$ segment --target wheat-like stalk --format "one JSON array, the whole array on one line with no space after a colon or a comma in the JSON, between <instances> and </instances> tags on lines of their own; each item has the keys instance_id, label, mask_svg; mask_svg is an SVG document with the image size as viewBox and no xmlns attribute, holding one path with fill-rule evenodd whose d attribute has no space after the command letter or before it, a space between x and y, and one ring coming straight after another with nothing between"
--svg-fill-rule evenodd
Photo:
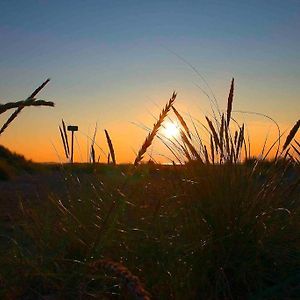
<instances>
[{"instance_id":1,"label":"wheat-like stalk","mask_svg":"<svg viewBox=\"0 0 300 300\"><path fill-rule=\"evenodd\" d=\"M50 82L50 78L47 78L49 79L45 79L47 80L45 81L37 88L33 91L33 93L27 98L34 98L46 85Z\"/></svg>"},{"instance_id":2,"label":"wheat-like stalk","mask_svg":"<svg viewBox=\"0 0 300 300\"><path fill-rule=\"evenodd\" d=\"M234 78L232 78L230 92L228 97L227 108L227 122L226 124L228 128L229 126L229 125L231 117L232 107L234 92Z\"/></svg>"},{"instance_id":3,"label":"wheat-like stalk","mask_svg":"<svg viewBox=\"0 0 300 300\"><path fill-rule=\"evenodd\" d=\"M8 119L4 124L0 130L0 136L4 131L9 125L18 115L23 109L24 109L25 105L20 105L15 111ZM35 97L46 85L50 80L51 79L48 79L40 85L25 101L30 101L35 98Z\"/></svg>"},{"instance_id":4,"label":"wheat-like stalk","mask_svg":"<svg viewBox=\"0 0 300 300\"><path fill-rule=\"evenodd\" d=\"M94 272L98 271L99 269L103 269L108 271L112 273L121 280L121 281L126 287L131 294L138 300L150 300L150 295L144 288L138 277L133 275L125 266L120 263L118 263L108 259L100 259L90 264L90 266Z\"/></svg>"},{"instance_id":5,"label":"wheat-like stalk","mask_svg":"<svg viewBox=\"0 0 300 300\"><path fill-rule=\"evenodd\" d=\"M149 146L152 144L153 140L157 133L163 122L170 110L176 98L177 94L173 92L172 96L160 114L159 117L157 121L154 125L151 131L146 138L139 151L135 159L134 164L135 166L139 164L146 152Z\"/></svg>"},{"instance_id":6,"label":"wheat-like stalk","mask_svg":"<svg viewBox=\"0 0 300 300\"><path fill-rule=\"evenodd\" d=\"M54 102L42 100L36 100L35 98L31 98L33 99L24 100L13 102L9 102L4 104L0 104L0 114L4 113L5 112L10 109L17 108L18 108L21 106L47 106L54 107Z\"/></svg>"},{"instance_id":7,"label":"wheat-like stalk","mask_svg":"<svg viewBox=\"0 0 300 300\"><path fill-rule=\"evenodd\" d=\"M107 130L106 129L104 130L105 132L106 137L110 152L110 154L113 164L116 165L115 151L114 150L112 142Z\"/></svg>"},{"instance_id":8,"label":"wheat-like stalk","mask_svg":"<svg viewBox=\"0 0 300 300\"><path fill-rule=\"evenodd\" d=\"M282 152L285 151L285 150L291 142L295 136L300 126L300 118L293 127L289 133L283 146L282 151Z\"/></svg>"}]
</instances>

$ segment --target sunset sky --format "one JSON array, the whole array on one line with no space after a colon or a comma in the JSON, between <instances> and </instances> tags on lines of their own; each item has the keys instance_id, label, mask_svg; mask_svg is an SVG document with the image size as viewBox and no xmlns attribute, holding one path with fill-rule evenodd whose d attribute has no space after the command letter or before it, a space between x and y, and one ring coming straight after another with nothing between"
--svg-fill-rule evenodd
<instances>
[{"instance_id":1,"label":"sunset sky","mask_svg":"<svg viewBox=\"0 0 300 300\"><path fill-rule=\"evenodd\" d=\"M193 118L202 120L204 114L211 114L209 101L199 87L210 93L204 81L179 56L186 60L204 76L217 98L221 108L225 109L231 78L235 77L236 85L234 110L253 111L269 115L277 121L283 130L289 130L300 116L300 1L92 1L28 1L0 0L0 102L23 100L41 83L50 76L51 81L38 98L56 102L56 108L25 108L20 115L0 137L0 144L20 153L36 161L59 161L64 159L58 128L62 117L69 124L78 125L80 130L77 134L80 149L76 146L75 161L86 161L88 144L86 135L93 136L94 124L98 124L97 143L107 152L103 130L108 129L114 144L118 162L131 162L147 133L133 122L151 127L160 109L167 101L174 90L178 92L176 106L186 117L189 112ZM275 126L266 118L235 113L233 117L248 124L253 150L261 147L264 138L270 130L270 138L276 138ZM152 150L155 154L166 153L157 140ZM10 114L6 114L0 118L1 125Z\"/></svg>"}]
</instances>

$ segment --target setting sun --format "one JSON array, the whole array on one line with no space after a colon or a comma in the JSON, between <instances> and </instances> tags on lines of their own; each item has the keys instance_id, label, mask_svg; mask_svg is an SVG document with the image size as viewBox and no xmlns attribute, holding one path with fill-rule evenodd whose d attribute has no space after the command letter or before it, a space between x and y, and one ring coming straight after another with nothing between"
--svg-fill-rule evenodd
<instances>
[{"instance_id":1,"label":"setting sun","mask_svg":"<svg viewBox=\"0 0 300 300\"><path fill-rule=\"evenodd\" d=\"M179 136L180 130L178 126L179 125L175 123L168 121L170 122L166 122L163 129L163 135L167 138L175 138Z\"/></svg>"}]
</instances>

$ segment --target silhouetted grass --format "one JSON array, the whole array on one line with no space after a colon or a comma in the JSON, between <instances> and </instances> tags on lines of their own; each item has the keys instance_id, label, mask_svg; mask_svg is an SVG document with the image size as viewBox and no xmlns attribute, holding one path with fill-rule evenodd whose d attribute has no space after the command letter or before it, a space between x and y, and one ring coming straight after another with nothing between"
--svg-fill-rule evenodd
<instances>
[{"instance_id":1,"label":"silhouetted grass","mask_svg":"<svg viewBox=\"0 0 300 300\"><path fill-rule=\"evenodd\" d=\"M75 299L93 294L103 298L126 293L121 282L112 275L99 270L99 274L91 273L88 265L100 259L109 259L120 262L135 274L154 298L174 299L239 299L243 298L296 299L299 292L297 285L299 277L297 269L299 242L298 237L299 215L299 169L287 162L277 165L264 163L256 164L256 168L244 165L222 165L151 166L143 165L133 175L128 167L119 168L107 167L106 173L94 173L87 176L85 172L64 171L66 180L61 182L63 191L49 196L49 201L30 207L23 203L23 217L15 221L10 244L1 257L1 272L3 279L3 293L20 290L20 295L33 298L37 295L53 295Z\"/></svg>"},{"instance_id":2,"label":"silhouetted grass","mask_svg":"<svg viewBox=\"0 0 300 300\"><path fill-rule=\"evenodd\" d=\"M25 159L24 156L14 153L13 153L3 146L0 145L0 180L7 180L12 178L23 173L30 172L34 171L34 165L32 162Z\"/></svg>"},{"instance_id":3,"label":"silhouetted grass","mask_svg":"<svg viewBox=\"0 0 300 300\"><path fill-rule=\"evenodd\" d=\"M50 79L47 79L46 81L42 83L39 87L35 89L32 93L26 100L22 101L12 102L4 104L0 104L0 114L1 114L10 109L12 109L16 108L16 109L2 126L0 129L0 136L6 129L21 112L26 106L48 106L53 107L55 103L51 102L42 100L38 100L35 98L42 89L49 83Z\"/></svg>"},{"instance_id":4,"label":"silhouetted grass","mask_svg":"<svg viewBox=\"0 0 300 300\"><path fill-rule=\"evenodd\" d=\"M16 217L9 230L2 228L0 270L1 297L8 299L41 299L48 296L57 299L143 299L251 299L297 299L299 295L299 208L300 177L298 149L299 144L295 138L299 125L298 121L288 135L280 154L272 160L253 158L245 141L245 124L240 125L231 117L233 104L234 79L232 81L227 104L227 114L218 111L206 119L207 125L203 126L211 139L205 143L196 126L192 130L179 112L172 108L182 127L181 137L176 140L167 140L160 136L159 129L173 106L176 94L172 96L139 151L133 165L120 166L95 164L62 165L58 170L61 175L61 182L42 202L29 205L25 200L20 202L22 217ZM179 159L180 165L139 164L155 137L160 138ZM107 137L111 155L115 152L111 140ZM295 154L288 153L293 147Z\"/></svg>"}]
</instances>

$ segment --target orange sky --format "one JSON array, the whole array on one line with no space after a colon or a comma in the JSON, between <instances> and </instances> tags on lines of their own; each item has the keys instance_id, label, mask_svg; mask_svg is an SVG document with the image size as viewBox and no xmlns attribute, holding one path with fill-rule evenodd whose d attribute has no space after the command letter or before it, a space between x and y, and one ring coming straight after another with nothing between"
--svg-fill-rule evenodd
<instances>
[{"instance_id":1,"label":"orange sky","mask_svg":"<svg viewBox=\"0 0 300 300\"><path fill-rule=\"evenodd\" d=\"M42 107L38 108L33 107L24 109L18 117L4 133L1 137L1 144L16 152L23 154L27 158L39 162L66 162L58 128L62 116L68 124L75 124L79 126L79 130L76 134L75 147L75 161L86 162L88 158L90 139L92 138L96 122L98 126L96 138L96 157L100 156L100 161L106 162L108 149L103 129L108 129L115 148L117 162L121 163L134 161L135 156L134 151L136 152L146 136L147 132L134 123L139 123L151 128L155 117L159 116L159 107L162 108L171 94L166 93L159 97L159 93L152 96L144 96L144 101L140 101L140 107L124 106L119 110L109 106L95 109L86 106L86 111L81 111L82 107L77 107L70 104L69 108L63 107L62 101L57 101L55 108ZM233 115L240 123L245 122L250 135L252 155L259 155L265 139L269 133L267 146L272 144L277 139L277 128L270 120L259 116L234 113ZM198 119L204 122L204 114L211 116L208 98L197 90L194 90L195 94L187 93L188 97L184 97L184 91L178 94L175 105L185 117L191 129L192 125L189 120L188 113L194 118L196 125ZM161 155L165 155L171 159L175 158L157 138L149 151L158 161L167 162L168 160ZM280 124L282 130L289 130L293 125L292 121L281 116L283 120ZM240 98L238 85L234 105L239 110L247 110L247 107L239 105L238 100ZM226 107L226 100L229 87L223 90L224 100L219 102L221 107ZM205 132L198 126L204 140L208 139ZM2 123L10 115L6 113L1 119ZM170 117L175 120L174 116L171 112ZM49 89L54 83L50 82ZM144 158L149 160L149 155ZM103 149L101 151L97 145ZM51 100L56 100L50 97Z\"/></svg>"}]
</instances>

